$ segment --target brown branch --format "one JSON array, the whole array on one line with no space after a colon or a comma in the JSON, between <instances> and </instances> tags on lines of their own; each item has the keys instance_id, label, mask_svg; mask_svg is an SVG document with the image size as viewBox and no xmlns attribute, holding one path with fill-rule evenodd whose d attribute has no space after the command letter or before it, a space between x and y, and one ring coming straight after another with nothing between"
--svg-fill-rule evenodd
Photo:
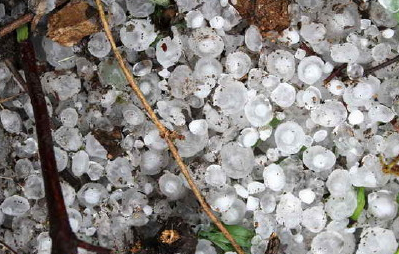
<instances>
[{"instance_id":1,"label":"brown branch","mask_svg":"<svg viewBox=\"0 0 399 254\"><path fill-rule=\"evenodd\" d=\"M10 33L21 26L29 22L33 19L34 15L35 14L30 13L28 14L26 14L20 17L9 24L8 24L0 29L0 38Z\"/></svg>"},{"instance_id":2,"label":"brown branch","mask_svg":"<svg viewBox=\"0 0 399 254\"><path fill-rule=\"evenodd\" d=\"M18 254L16 251L4 242L1 240L0 241L0 245L4 246L4 248L0 249L1 250L8 250L12 253L14 254Z\"/></svg>"},{"instance_id":3,"label":"brown branch","mask_svg":"<svg viewBox=\"0 0 399 254\"><path fill-rule=\"evenodd\" d=\"M5 59L4 62L8 68L14 76L14 77L17 81L23 90L26 92L28 91L28 89L27 85L25 81L14 65L10 59Z\"/></svg>"},{"instance_id":4,"label":"brown branch","mask_svg":"<svg viewBox=\"0 0 399 254\"><path fill-rule=\"evenodd\" d=\"M20 43L21 59L27 82L29 96L30 96L34 114L38 144L42 173L44 181L50 228L49 233L52 240L52 254L77 254L78 245L84 247L90 245L83 245L74 233L71 228L62 193L54 152L52 134L50 127L50 120L44 95L39 78L34 49L31 42L28 40ZM101 247L97 247L96 251L102 250L101 253L111 253L111 251Z\"/></svg>"},{"instance_id":5,"label":"brown branch","mask_svg":"<svg viewBox=\"0 0 399 254\"><path fill-rule=\"evenodd\" d=\"M24 92L18 94L2 99L0 99L0 104L10 101L11 101L24 94L26 93Z\"/></svg>"},{"instance_id":6,"label":"brown branch","mask_svg":"<svg viewBox=\"0 0 399 254\"><path fill-rule=\"evenodd\" d=\"M324 80L324 86L327 86L331 80L335 78L335 77L339 77L341 74L342 70L346 68L347 66L347 64L345 63L341 65L334 69L332 73Z\"/></svg>"},{"instance_id":7,"label":"brown branch","mask_svg":"<svg viewBox=\"0 0 399 254\"><path fill-rule=\"evenodd\" d=\"M312 55L317 56L319 56L314 50L309 47L306 43L302 42L299 47L301 49L305 51L307 55L312 56Z\"/></svg>"},{"instance_id":8,"label":"brown branch","mask_svg":"<svg viewBox=\"0 0 399 254\"><path fill-rule=\"evenodd\" d=\"M399 61L399 55L382 63L370 68L365 70L364 72L364 76L366 76L377 71L386 67L394 63Z\"/></svg>"},{"instance_id":9,"label":"brown branch","mask_svg":"<svg viewBox=\"0 0 399 254\"><path fill-rule=\"evenodd\" d=\"M96 0L96 3L102 24L116 58L129 84L136 95L143 105L150 118L159 130L161 136L166 142L172 155L186 179L192 191L206 214L230 242L238 254L244 254L243 250L232 236L220 221L213 213L209 205L194 182L187 167L178 152L178 150L173 141L176 135L165 127L160 121L137 85L130 71L127 67L116 45L106 18L101 0Z\"/></svg>"}]
</instances>

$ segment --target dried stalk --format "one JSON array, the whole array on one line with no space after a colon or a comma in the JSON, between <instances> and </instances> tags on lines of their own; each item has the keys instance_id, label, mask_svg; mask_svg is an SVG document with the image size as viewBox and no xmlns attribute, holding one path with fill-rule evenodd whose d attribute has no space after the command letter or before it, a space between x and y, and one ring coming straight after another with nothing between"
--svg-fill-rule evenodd
<instances>
[{"instance_id":1,"label":"dried stalk","mask_svg":"<svg viewBox=\"0 0 399 254\"><path fill-rule=\"evenodd\" d=\"M324 86L328 86L330 81L336 77L339 77L341 74L342 70L346 68L347 66L347 64L345 63L339 66L335 69L333 71L324 81Z\"/></svg>"},{"instance_id":2,"label":"dried stalk","mask_svg":"<svg viewBox=\"0 0 399 254\"><path fill-rule=\"evenodd\" d=\"M0 38L10 33L21 26L25 24L30 22L33 19L34 15L35 14L30 13L28 14L26 14L15 20L9 24L0 29Z\"/></svg>"},{"instance_id":3,"label":"dried stalk","mask_svg":"<svg viewBox=\"0 0 399 254\"><path fill-rule=\"evenodd\" d=\"M391 59L389 59L382 63L378 65L365 70L364 72L364 76L368 76L369 74L374 73L374 72L384 68L394 63L399 61L399 55Z\"/></svg>"},{"instance_id":4,"label":"dried stalk","mask_svg":"<svg viewBox=\"0 0 399 254\"><path fill-rule=\"evenodd\" d=\"M16 251L4 242L0 240L0 246L2 246L4 247L0 249L0 251L5 251L3 252L5 253L3 254L7 254L6 250L7 252L7 249L10 253L15 254L19 254ZM4 253L2 252L0 252L2 253Z\"/></svg>"},{"instance_id":5,"label":"dried stalk","mask_svg":"<svg viewBox=\"0 0 399 254\"><path fill-rule=\"evenodd\" d=\"M166 142L173 157L180 168L194 194L204 211L213 222L230 242L238 254L244 254L243 248L242 249L220 221L213 213L209 205L194 182L186 166L178 152L177 148L173 142L175 138L182 138L178 135L176 133L169 130L162 124L145 98L126 65L116 45L107 21L101 0L96 0L96 2L101 21L107 37L117 60L121 68L133 91L136 95L143 105L150 118L159 130L161 136Z\"/></svg>"}]
</instances>

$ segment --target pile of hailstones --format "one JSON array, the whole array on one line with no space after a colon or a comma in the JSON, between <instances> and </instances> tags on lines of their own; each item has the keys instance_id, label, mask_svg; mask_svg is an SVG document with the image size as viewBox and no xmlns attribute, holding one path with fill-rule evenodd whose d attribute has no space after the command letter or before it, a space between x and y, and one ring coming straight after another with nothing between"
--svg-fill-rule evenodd
<instances>
[{"instance_id":1,"label":"pile of hailstones","mask_svg":"<svg viewBox=\"0 0 399 254\"><path fill-rule=\"evenodd\" d=\"M276 232L281 240L283 253L345 254L393 253L398 249L399 226L397 197L399 186L396 177L382 172L379 155L389 161L399 154L399 134L394 131L391 123L399 109L398 65L393 65L363 77L365 67L376 65L396 55L398 51L397 21L376 1L370 2L370 19L361 19L355 4L348 0L313 1L299 0L290 4L292 23L275 42L263 40L257 27L252 25L237 35L234 28L243 24L237 9L226 0L185 1L176 0L180 12L185 15L185 27L171 27L174 36L159 38L149 17L155 6L148 0L106 1L112 27L119 34L122 44L119 48L125 55L144 95L167 127L184 135L186 140L176 141L180 154L186 161L197 184L213 209L225 224L254 228L256 235L252 240L251 253L264 254L271 233ZM63 180L62 187L73 231L81 238L113 249L123 249L131 237L131 227L143 227L149 235L157 230L156 220L178 215L199 228L209 224L208 218L201 214L185 180L170 155L167 146L131 91L114 58L104 32L91 35L87 48L92 56L83 58L79 47L64 47L46 38L42 39L43 55L38 55L60 72L47 72L41 77L54 127L55 152L59 171L68 171L86 184L77 190ZM1 176L0 235L7 244L21 252L50 253L51 242L47 230L43 183L40 171L32 108L29 98L25 95L5 104L0 112L0 156ZM123 136L120 144L124 154L112 158L93 134L94 130L112 131L116 127L122 128ZM4 63L0 63L0 94L2 98L21 92ZM348 220L357 208L357 187L365 187L367 204L356 223ZM344 72L349 81L344 83L341 78L335 78L325 87L323 81L335 67L347 62ZM196 254L216 253L215 247L208 240L199 240ZM299 46L303 41L318 54L308 55ZM98 75L101 85L92 81Z\"/></svg>"}]
</instances>

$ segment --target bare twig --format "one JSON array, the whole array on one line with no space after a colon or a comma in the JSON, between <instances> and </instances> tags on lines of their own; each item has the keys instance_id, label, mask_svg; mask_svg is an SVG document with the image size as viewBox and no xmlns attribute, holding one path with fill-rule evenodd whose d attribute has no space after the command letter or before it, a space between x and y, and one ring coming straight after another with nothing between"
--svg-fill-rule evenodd
<instances>
[{"instance_id":1,"label":"bare twig","mask_svg":"<svg viewBox=\"0 0 399 254\"><path fill-rule=\"evenodd\" d=\"M35 14L30 13L28 14L26 14L15 20L9 24L5 26L0 29L0 38L6 35L23 25L29 22L33 19L34 15Z\"/></svg>"},{"instance_id":2,"label":"bare twig","mask_svg":"<svg viewBox=\"0 0 399 254\"><path fill-rule=\"evenodd\" d=\"M209 205L194 182L187 167L178 152L178 150L173 141L176 138L180 138L182 137L166 128L160 121L137 85L131 73L127 67L116 45L107 21L101 0L96 0L96 2L102 23L106 34L116 58L129 84L136 95L143 105L150 118L159 130L161 136L166 142L172 155L180 168L181 171L185 177L190 187L204 211L207 215L223 234L231 243L238 254L244 254L243 248L242 249L220 221L213 213Z\"/></svg>"},{"instance_id":3,"label":"bare twig","mask_svg":"<svg viewBox=\"0 0 399 254\"><path fill-rule=\"evenodd\" d=\"M2 99L0 99L0 104L10 101L11 101L24 94L26 93L24 92L18 94Z\"/></svg>"},{"instance_id":4,"label":"bare twig","mask_svg":"<svg viewBox=\"0 0 399 254\"><path fill-rule=\"evenodd\" d=\"M1 246L5 247L0 249L0 250L4 250L2 251L7 250L11 252L9 253L18 254L15 250L5 243L4 241L0 240L0 246ZM4 252L5 254L7 253L5 252Z\"/></svg>"},{"instance_id":5,"label":"bare twig","mask_svg":"<svg viewBox=\"0 0 399 254\"><path fill-rule=\"evenodd\" d=\"M312 55L317 56L319 55L305 43L303 42L302 42L299 47L301 49L305 51L307 55L312 56Z\"/></svg>"},{"instance_id":6,"label":"bare twig","mask_svg":"<svg viewBox=\"0 0 399 254\"><path fill-rule=\"evenodd\" d=\"M328 86L329 83L333 78L338 77L341 75L342 70L346 68L347 66L347 64L345 63L341 65L334 69L332 73L324 80L324 85L327 86Z\"/></svg>"},{"instance_id":7,"label":"bare twig","mask_svg":"<svg viewBox=\"0 0 399 254\"><path fill-rule=\"evenodd\" d=\"M5 59L4 62L8 68L14 76L14 77L17 81L23 90L26 92L28 91L28 89L27 85L25 81L21 75L15 67L11 60L9 59Z\"/></svg>"},{"instance_id":8,"label":"bare twig","mask_svg":"<svg viewBox=\"0 0 399 254\"><path fill-rule=\"evenodd\" d=\"M399 61L399 55L382 63L378 65L365 70L364 72L364 76L366 76L374 72L384 68L394 63Z\"/></svg>"}]
</instances>

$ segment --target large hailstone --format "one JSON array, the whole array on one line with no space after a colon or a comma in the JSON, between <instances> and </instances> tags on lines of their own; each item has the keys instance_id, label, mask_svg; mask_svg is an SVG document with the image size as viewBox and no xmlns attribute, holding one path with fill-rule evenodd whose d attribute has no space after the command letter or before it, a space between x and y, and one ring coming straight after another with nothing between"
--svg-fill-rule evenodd
<instances>
[{"instance_id":1,"label":"large hailstone","mask_svg":"<svg viewBox=\"0 0 399 254\"><path fill-rule=\"evenodd\" d=\"M14 216L21 216L25 214L30 208L30 205L27 199L23 197L16 195L12 195L14 196L8 197L1 203L0 208L3 213L7 215Z\"/></svg>"},{"instance_id":2,"label":"large hailstone","mask_svg":"<svg viewBox=\"0 0 399 254\"><path fill-rule=\"evenodd\" d=\"M165 68L172 66L178 61L181 56L182 52L182 48L180 43L175 39L172 40L170 37L167 37L163 38L157 43L156 48L156 57L158 62Z\"/></svg>"},{"instance_id":3,"label":"large hailstone","mask_svg":"<svg viewBox=\"0 0 399 254\"><path fill-rule=\"evenodd\" d=\"M327 217L325 213L324 208L322 205L317 205L319 206L314 206L304 210L303 215L302 221L301 223L305 228L314 233L318 233L322 231L324 228L327 222Z\"/></svg>"},{"instance_id":4,"label":"large hailstone","mask_svg":"<svg viewBox=\"0 0 399 254\"><path fill-rule=\"evenodd\" d=\"M241 223L244 218L247 208L246 210L246 205L242 200L238 199L237 198L226 212L222 213L221 218L221 219L225 224L230 225L235 225Z\"/></svg>"},{"instance_id":5,"label":"large hailstone","mask_svg":"<svg viewBox=\"0 0 399 254\"><path fill-rule=\"evenodd\" d=\"M369 194L367 199L368 203L368 213L373 216L381 220L390 220L395 218L397 214L398 209L398 205L393 195L389 192L385 190L381 190L379 191L373 192Z\"/></svg>"},{"instance_id":6,"label":"large hailstone","mask_svg":"<svg viewBox=\"0 0 399 254\"><path fill-rule=\"evenodd\" d=\"M148 20L131 20L127 22L123 26L120 31L120 35L122 43L128 48L137 51L143 51L149 48L150 44L156 39L157 35L154 29L154 25Z\"/></svg>"},{"instance_id":7,"label":"large hailstone","mask_svg":"<svg viewBox=\"0 0 399 254\"><path fill-rule=\"evenodd\" d=\"M133 182L132 172L133 168L131 164L126 158L119 157L112 161L109 161L107 165L106 166L106 174L107 178L110 182L112 184L117 187L124 187Z\"/></svg>"},{"instance_id":8,"label":"large hailstone","mask_svg":"<svg viewBox=\"0 0 399 254\"><path fill-rule=\"evenodd\" d=\"M287 83L280 83L272 92L270 97L273 102L274 102L279 106L283 108L287 108L289 107L295 102L296 98L296 92L295 88L291 85Z\"/></svg>"},{"instance_id":9,"label":"large hailstone","mask_svg":"<svg viewBox=\"0 0 399 254\"><path fill-rule=\"evenodd\" d=\"M398 244L395 237L394 232L390 230L378 227L373 227L371 228L364 228L360 236L360 242L358 245L358 249L356 254L372 254L377 253L382 254L395 253L398 248Z\"/></svg>"},{"instance_id":10,"label":"large hailstone","mask_svg":"<svg viewBox=\"0 0 399 254\"><path fill-rule=\"evenodd\" d=\"M245 32L245 38L244 36L246 47L252 51L257 52L259 52L262 48L262 36L257 26L251 25L250 26Z\"/></svg>"},{"instance_id":11,"label":"large hailstone","mask_svg":"<svg viewBox=\"0 0 399 254\"><path fill-rule=\"evenodd\" d=\"M104 32L100 32L92 35L89 42L88 43L88 49L91 54L96 57L99 58L105 57L109 53L111 49L111 45Z\"/></svg>"},{"instance_id":12,"label":"large hailstone","mask_svg":"<svg viewBox=\"0 0 399 254\"><path fill-rule=\"evenodd\" d=\"M236 192L234 188L228 185L222 188L212 189L211 190L208 195L207 200L209 204L214 211L221 212L226 212L234 203L237 199L236 194Z\"/></svg>"},{"instance_id":13,"label":"large hailstone","mask_svg":"<svg viewBox=\"0 0 399 254\"><path fill-rule=\"evenodd\" d=\"M311 111L311 118L313 122L322 126L327 127L335 127L339 125L345 121L347 117L347 111L345 107L341 102L333 100L326 100L324 104L320 104Z\"/></svg>"},{"instance_id":14,"label":"large hailstone","mask_svg":"<svg viewBox=\"0 0 399 254\"><path fill-rule=\"evenodd\" d=\"M267 124L273 119L273 115L272 106L270 102L266 97L265 95L261 94L250 99L247 103L244 108L245 116L252 126L257 127L265 126Z\"/></svg>"},{"instance_id":15,"label":"large hailstone","mask_svg":"<svg viewBox=\"0 0 399 254\"><path fill-rule=\"evenodd\" d=\"M334 61L340 63L355 63L358 58L360 54L358 49L354 44L350 43L345 43L341 44L335 44L331 46L331 56Z\"/></svg>"},{"instance_id":16,"label":"large hailstone","mask_svg":"<svg viewBox=\"0 0 399 254\"><path fill-rule=\"evenodd\" d=\"M301 203L300 199L296 197L292 194L291 193L287 193L282 195L276 209L276 221L281 225L285 225L283 226L289 229L291 229L297 227L300 223L302 219L302 214L303 212L301 207Z\"/></svg>"},{"instance_id":17,"label":"large hailstone","mask_svg":"<svg viewBox=\"0 0 399 254\"><path fill-rule=\"evenodd\" d=\"M278 125L274 135L276 144L278 149L284 154L294 154L298 152L302 147L305 143L305 134L301 126L295 122L289 121Z\"/></svg>"},{"instance_id":18,"label":"large hailstone","mask_svg":"<svg viewBox=\"0 0 399 254\"><path fill-rule=\"evenodd\" d=\"M336 169L330 174L326 183L326 186L332 196L338 197L342 197L346 195L347 192L352 190L351 178L349 171L340 169Z\"/></svg>"},{"instance_id":19,"label":"large hailstone","mask_svg":"<svg viewBox=\"0 0 399 254\"><path fill-rule=\"evenodd\" d=\"M252 171L254 164L255 157L251 148L246 148L239 146L239 144L235 142L230 142L222 147L220 152L222 169L226 171L226 175L234 179L238 179L243 178L249 175Z\"/></svg>"},{"instance_id":20,"label":"large hailstone","mask_svg":"<svg viewBox=\"0 0 399 254\"><path fill-rule=\"evenodd\" d=\"M323 24L311 23L307 24L303 24L301 27L300 34L305 40L311 44L316 44L321 42L324 38L327 32L327 30Z\"/></svg>"},{"instance_id":21,"label":"large hailstone","mask_svg":"<svg viewBox=\"0 0 399 254\"><path fill-rule=\"evenodd\" d=\"M345 196L341 197L338 197L330 196L325 204L325 209L327 213L331 219L339 221L347 218L351 216L355 210L357 206L357 199L356 192L352 190L347 192Z\"/></svg>"},{"instance_id":22,"label":"large hailstone","mask_svg":"<svg viewBox=\"0 0 399 254\"><path fill-rule=\"evenodd\" d=\"M171 94L175 97L180 99L184 99L185 98L194 92L196 87L192 76L192 72L190 68L188 66L184 65L178 65L174 70L171 74L171 75L168 81L168 86L169 84Z\"/></svg>"},{"instance_id":23,"label":"large hailstone","mask_svg":"<svg viewBox=\"0 0 399 254\"><path fill-rule=\"evenodd\" d=\"M231 74L234 78L238 79L242 78L245 74L247 74L251 66L251 60L249 56L246 53L242 52L233 52L235 53L231 53L227 56L225 64L227 72Z\"/></svg>"},{"instance_id":24,"label":"large hailstone","mask_svg":"<svg viewBox=\"0 0 399 254\"><path fill-rule=\"evenodd\" d=\"M329 170L335 165L336 159L336 158L333 152L321 146L313 146L304 151L303 156L303 161L306 166L311 170L318 172Z\"/></svg>"},{"instance_id":25,"label":"large hailstone","mask_svg":"<svg viewBox=\"0 0 399 254\"><path fill-rule=\"evenodd\" d=\"M364 106L368 106L374 100L374 96L378 93L380 86L380 81L376 78L372 78L370 77L369 79L365 79L360 81L360 82L353 86L350 86L346 88L343 95L343 99L348 105L356 107Z\"/></svg>"},{"instance_id":26,"label":"large hailstone","mask_svg":"<svg viewBox=\"0 0 399 254\"><path fill-rule=\"evenodd\" d=\"M219 78L223 71L223 67L221 63L218 60L211 57L201 57L196 63L193 74L196 79L203 80L209 78Z\"/></svg>"},{"instance_id":27,"label":"large hailstone","mask_svg":"<svg viewBox=\"0 0 399 254\"><path fill-rule=\"evenodd\" d=\"M212 29L208 27L200 27L202 28L195 29L192 34L189 38L188 43L191 50L197 55L201 57L217 57L221 54L224 49L224 43L222 38Z\"/></svg>"},{"instance_id":28,"label":"large hailstone","mask_svg":"<svg viewBox=\"0 0 399 254\"><path fill-rule=\"evenodd\" d=\"M368 114L369 119L373 122L377 122L388 123L395 117L396 113L391 109L383 105L379 104L373 106L369 109Z\"/></svg>"},{"instance_id":29,"label":"large hailstone","mask_svg":"<svg viewBox=\"0 0 399 254\"><path fill-rule=\"evenodd\" d=\"M302 59L298 66L298 78L303 82L306 84L312 85L313 84L320 80L323 74L323 71L324 63L322 59L316 56L310 56Z\"/></svg>"},{"instance_id":30,"label":"large hailstone","mask_svg":"<svg viewBox=\"0 0 399 254\"><path fill-rule=\"evenodd\" d=\"M335 231L326 231L317 235L313 239L311 245L311 249L312 253L317 254L339 254L343 253L345 244L345 240L341 234Z\"/></svg>"},{"instance_id":31,"label":"large hailstone","mask_svg":"<svg viewBox=\"0 0 399 254\"><path fill-rule=\"evenodd\" d=\"M278 165L273 163L266 167L265 168L263 172L264 184L269 188L274 191L280 191L284 188L286 181L286 177L284 171L281 166Z\"/></svg>"},{"instance_id":32,"label":"large hailstone","mask_svg":"<svg viewBox=\"0 0 399 254\"><path fill-rule=\"evenodd\" d=\"M295 72L295 59L293 54L287 51L283 50L277 50L268 55L266 65L269 72L269 73L280 77L284 79L284 80L288 80L292 78L294 76Z\"/></svg>"},{"instance_id":33,"label":"large hailstone","mask_svg":"<svg viewBox=\"0 0 399 254\"><path fill-rule=\"evenodd\" d=\"M235 114L239 112L243 109L248 97L247 90L242 82L238 81L231 80L231 82L224 82L217 87L213 99L214 105L220 107L221 111L226 115L231 115Z\"/></svg>"},{"instance_id":34,"label":"large hailstone","mask_svg":"<svg viewBox=\"0 0 399 254\"><path fill-rule=\"evenodd\" d=\"M168 197L168 198L172 200L176 200L181 198L184 196L185 192L185 188L183 182L183 181L180 177L175 175L168 172L167 172L159 178L159 185L161 193Z\"/></svg>"}]
</instances>

